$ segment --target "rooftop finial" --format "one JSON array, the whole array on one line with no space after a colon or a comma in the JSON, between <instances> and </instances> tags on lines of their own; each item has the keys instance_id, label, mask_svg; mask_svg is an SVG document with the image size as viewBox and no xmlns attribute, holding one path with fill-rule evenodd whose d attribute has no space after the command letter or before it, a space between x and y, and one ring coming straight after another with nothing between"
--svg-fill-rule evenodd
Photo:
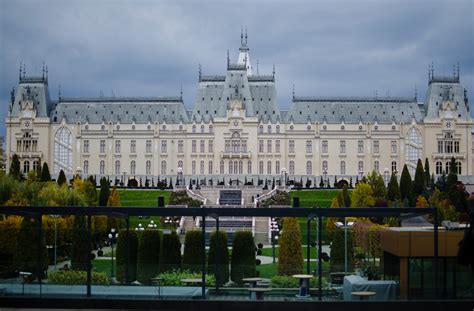
<instances>
[{"instance_id":1,"label":"rooftop finial","mask_svg":"<svg viewBox=\"0 0 474 311\"><path fill-rule=\"evenodd\" d=\"M295 86L293 82L292 91L292 97L294 101L295 98Z\"/></svg>"},{"instance_id":2,"label":"rooftop finial","mask_svg":"<svg viewBox=\"0 0 474 311\"><path fill-rule=\"evenodd\" d=\"M230 62L229 49L227 49L227 70L228 70L230 66Z\"/></svg>"},{"instance_id":3,"label":"rooftop finial","mask_svg":"<svg viewBox=\"0 0 474 311\"><path fill-rule=\"evenodd\" d=\"M48 66L47 64L45 69L46 75L46 80L48 80Z\"/></svg>"},{"instance_id":4,"label":"rooftop finial","mask_svg":"<svg viewBox=\"0 0 474 311\"><path fill-rule=\"evenodd\" d=\"M15 90L16 89L12 88L10 95L11 104L12 106L15 100L15 96L14 94Z\"/></svg>"},{"instance_id":5,"label":"rooftop finial","mask_svg":"<svg viewBox=\"0 0 474 311\"><path fill-rule=\"evenodd\" d=\"M453 65L453 77L455 80L456 76L456 68L454 64Z\"/></svg>"},{"instance_id":6,"label":"rooftop finial","mask_svg":"<svg viewBox=\"0 0 474 311\"><path fill-rule=\"evenodd\" d=\"M272 75L273 73L273 79L275 76L275 64L273 64L273 70Z\"/></svg>"},{"instance_id":7,"label":"rooftop finial","mask_svg":"<svg viewBox=\"0 0 474 311\"><path fill-rule=\"evenodd\" d=\"M415 83L415 96L414 99L415 97L415 102L417 102L417 86Z\"/></svg>"},{"instance_id":8,"label":"rooftop finial","mask_svg":"<svg viewBox=\"0 0 474 311\"><path fill-rule=\"evenodd\" d=\"M20 61L19 76L19 80L21 80L22 76L22 62Z\"/></svg>"},{"instance_id":9,"label":"rooftop finial","mask_svg":"<svg viewBox=\"0 0 474 311\"><path fill-rule=\"evenodd\" d=\"M243 46L244 45L243 36L243 26L241 26L241 45Z\"/></svg>"},{"instance_id":10,"label":"rooftop finial","mask_svg":"<svg viewBox=\"0 0 474 311\"><path fill-rule=\"evenodd\" d=\"M181 82L180 89L180 98L182 101L183 95L183 89L182 84Z\"/></svg>"},{"instance_id":11,"label":"rooftop finial","mask_svg":"<svg viewBox=\"0 0 474 311\"><path fill-rule=\"evenodd\" d=\"M457 76L458 80L460 76L460 66L458 61L457 63Z\"/></svg>"},{"instance_id":12,"label":"rooftop finial","mask_svg":"<svg viewBox=\"0 0 474 311\"><path fill-rule=\"evenodd\" d=\"M257 58L257 64L256 62L257 66L256 64L257 68L257 75L259 75L259 61Z\"/></svg>"},{"instance_id":13,"label":"rooftop finial","mask_svg":"<svg viewBox=\"0 0 474 311\"><path fill-rule=\"evenodd\" d=\"M201 81L202 70L201 65L202 64L199 64L199 68L198 73L199 71L199 81Z\"/></svg>"},{"instance_id":14,"label":"rooftop finial","mask_svg":"<svg viewBox=\"0 0 474 311\"><path fill-rule=\"evenodd\" d=\"M42 71L42 78L44 81L45 77L45 64L43 60Z\"/></svg>"},{"instance_id":15,"label":"rooftop finial","mask_svg":"<svg viewBox=\"0 0 474 311\"><path fill-rule=\"evenodd\" d=\"M25 78L26 72L26 66L27 65L23 64L23 78Z\"/></svg>"},{"instance_id":16,"label":"rooftop finial","mask_svg":"<svg viewBox=\"0 0 474 311\"><path fill-rule=\"evenodd\" d=\"M434 63L432 60L431 69L431 76L433 79L434 75Z\"/></svg>"},{"instance_id":17,"label":"rooftop finial","mask_svg":"<svg viewBox=\"0 0 474 311\"><path fill-rule=\"evenodd\" d=\"M58 99L61 100L61 87L62 86L58 85Z\"/></svg>"},{"instance_id":18,"label":"rooftop finial","mask_svg":"<svg viewBox=\"0 0 474 311\"><path fill-rule=\"evenodd\" d=\"M245 45L247 45L248 36L247 33L247 25L245 28Z\"/></svg>"}]
</instances>

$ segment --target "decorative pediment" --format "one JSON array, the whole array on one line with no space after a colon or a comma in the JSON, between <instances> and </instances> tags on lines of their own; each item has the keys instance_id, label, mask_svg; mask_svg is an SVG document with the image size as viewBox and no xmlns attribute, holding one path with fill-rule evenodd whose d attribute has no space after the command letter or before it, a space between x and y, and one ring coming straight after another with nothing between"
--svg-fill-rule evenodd
<instances>
[{"instance_id":1,"label":"decorative pediment","mask_svg":"<svg viewBox=\"0 0 474 311\"><path fill-rule=\"evenodd\" d=\"M36 116L36 111L34 107L33 101L29 100L22 100L24 101L20 101L20 118L35 118Z\"/></svg>"}]
</instances>

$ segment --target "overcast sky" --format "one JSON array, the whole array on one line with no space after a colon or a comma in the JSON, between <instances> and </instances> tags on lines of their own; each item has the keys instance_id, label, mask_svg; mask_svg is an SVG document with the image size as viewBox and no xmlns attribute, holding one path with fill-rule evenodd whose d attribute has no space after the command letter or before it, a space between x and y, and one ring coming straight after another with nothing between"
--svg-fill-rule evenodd
<instances>
[{"instance_id":1,"label":"overcast sky","mask_svg":"<svg viewBox=\"0 0 474 311\"><path fill-rule=\"evenodd\" d=\"M226 50L229 49L232 60L236 62L240 43L241 26L247 27L251 61L255 71L258 58L260 73L270 74L275 63L278 100L283 110L290 105L293 83L297 95L372 95L377 91L378 95L413 96L416 84L420 101L424 100L427 83L428 66L433 60L436 74L452 75L452 66L459 61L461 69L461 81L474 103L474 1L448 0L440 1L192 1L53 1L0 0L0 100L1 136L5 133L4 122L11 88L17 86L19 62L26 63L27 75L41 75L43 60L48 65L50 93L53 99L57 99L60 84L63 96L96 96L100 94L120 96L155 96L178 95L182 83L185 103L188 109L193 108L198 78L198 65L202 64L202 74L224 74L226 67Z\"/></svg>"}]
</instances>

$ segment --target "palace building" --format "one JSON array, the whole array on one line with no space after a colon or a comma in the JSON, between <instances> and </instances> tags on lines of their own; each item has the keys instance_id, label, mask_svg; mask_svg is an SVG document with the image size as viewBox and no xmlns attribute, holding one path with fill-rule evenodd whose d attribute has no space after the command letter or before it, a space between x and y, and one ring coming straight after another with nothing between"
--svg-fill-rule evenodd
<instances>
[{"instance_id":1,"label":"palace building","mask_svg":"<svg viewBox=\"0 0 474 311\"><path fill-rule=\"evenodd\" d=\"M6 124L6 154L7 170L15 153L19 156L22 171L26 173L47 161L53 176L63 170L69 176L78 172L85 175L105 176L115 180L130 178L176 178L178 172L186 178L198 178L214 184L222 178L254 181L258 178L279 178L284 174L290 179L318 181L321 176L331 181L365 175L374 170L387 177L392 171L399 172L406 163L413 177L418 159L428 158L432 172L437 175L449 169L449 162L452 157L456 158L458 174L473 175L472 134L473 120L470 116L467 94L460 84L459 68L450 76L437 76L430 67L427 92L424 102L419 102L416 96L404 98L394 97L300 97L294 95L288 111L279 108L275 83L275 72L263 76L252 69L246 34L241 36L241 44L236 64L227 57L227 68L223 75L203 75L200 68L198 85L193 109L188 111L181 97L118 97L70 98L61 95L55 100L49 95L47 67L39 77L28 76L20 66L19 84L11 96Z\"/></svg>"}]
</instances>

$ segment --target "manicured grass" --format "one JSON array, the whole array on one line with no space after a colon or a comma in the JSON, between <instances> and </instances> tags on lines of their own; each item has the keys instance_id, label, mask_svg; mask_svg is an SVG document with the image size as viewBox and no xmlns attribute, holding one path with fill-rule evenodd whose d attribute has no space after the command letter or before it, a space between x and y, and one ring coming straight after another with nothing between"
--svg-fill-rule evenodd
<instances>
[{"instance_id":1,"label":"manicured grass","mask_svg":"<svg viewBox=\"0 0 474 311\"><path fill-rule=\"evenodd\" d=\"M263 248L262 251L262 255L265 256L272 256L272 248ZM316 258L317 251L315 247L310 247L310 258ZM307 252L307 248L306 246L302 246L301 249L302 249L303 257L306 258ZM279 252L279 247L275 247L275 253L276 258L278 258Z\"/></svg>"},{"instance_id":2,"label":"manicured grass","mask_svg":"<svg viewBox=\"0 0 474 311\"><path fill-rule=\"evenodd\" d=\"M94 271L99 272L106 273L108 277L111 277L111 260L97 260L97 259L92 261L92 264ZM114 256L114 274L116 274L116 259Z\"/></svg>"},{"instance_id":3,"label":"manicured grass","mask_svg":"<svg viewBox=\"0 0 474 311\"><path fill-rule=\"evenodd\" d=\"M272 264L261 265L257 266L257 270L259 273L259 277L272 279L271 278L277 275L278 269L277 267L278 263L270 263ZM322 266L323 270L323 275L326 275L329 271L329 263L327 262L323 262ZM317 262L313 261L314 262L310 262L310 273L312 273L317 270ZM304 263L303 273L306 273L306 266L307 268L306 261Z\"/></svg>"},{"instance_id":4,"label":"manicured grass","mask_svg":"<svg viewBox=\"0 0 474 311\"><path fill-rule=\"evenodd\" d=\"M330 207L332 199L342 190L336 189L337 190L331 189L318 189L316 190L299 190L291 191L291 201L293 204L293 198L298 197L300 201L300 207Z\"/></svg>"},{"instance_id":5,"label":"manicured grass","mask_svg":"<svg viewBox=\"0 0 474 311\"><path fill-rule=\"evenodd\" d=\"M130 206L153 207L157 207L157 199L160 195L164 197L165 204L168 204L171 191L165 190L146 190L138 189L140 190L123 189L119 189L119 193L122 206Z\"/></svg>"}]
</instances>

